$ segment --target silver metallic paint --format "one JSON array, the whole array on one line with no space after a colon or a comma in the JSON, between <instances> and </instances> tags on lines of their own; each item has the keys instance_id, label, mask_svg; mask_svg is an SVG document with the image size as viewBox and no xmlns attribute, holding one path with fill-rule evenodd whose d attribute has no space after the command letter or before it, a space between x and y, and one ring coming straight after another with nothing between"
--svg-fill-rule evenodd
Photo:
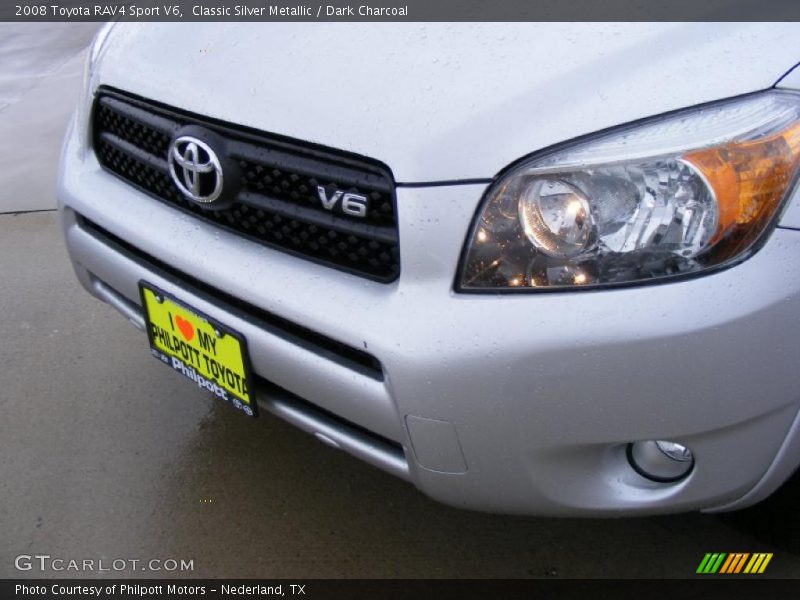
<instances>
[{"instance_id":1,"label":"silver metallic paint","mask_svg":"<svg viewBox=\"0 0 800 600\"><path fill-rule=\"evenodd\" d=\"M264 309L375 355L385 367L386 382L377 382L264 332L161 279L153 282L246 335L256 372L290 391L410 449L404 416L414 415L453 423L468 467L465 474L445 474L423 469L410 457L407 478L431 497L454 505L482 510L549 515L646 514L721 507L746 497L769 471L785 475L797 465L797 455L781 452L779 468L774 463L800 408L796 374L800 343L800 233L778 229L757 255L735 267L715 274L674 283L597 292L506 296L455 294L451 287L461 246L485 185L398 188L403 274L390 286L366 281L255 244L186 217L102 171L92 155L83 151L82 136L73 131L65 142L59 189L68 246L81 281L92 290L89 273L137 303L136 281L149 275L84 233L73 219L75 210L162 261ZM674 485L655 484L633 473L624 456L624 444L635 439L671 439L692 447L698 463L688 479Z\"/></svg>"}]
</instances>

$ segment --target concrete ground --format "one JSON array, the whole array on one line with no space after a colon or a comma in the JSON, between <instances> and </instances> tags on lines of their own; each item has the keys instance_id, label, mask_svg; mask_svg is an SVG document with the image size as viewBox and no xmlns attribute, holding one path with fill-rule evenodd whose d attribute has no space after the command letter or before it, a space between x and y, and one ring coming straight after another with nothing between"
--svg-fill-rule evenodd
<instances>
[{"instance_id":1,"label":"concrete ground","mask_svg":"<svg viewBox=\"0 0 800 600\"><path fill-rule=\"evenodd\" d=\"M55 208L54 192L59 143L77 100L83 73L87 45L99 26L94 23L0 23L0 156L2 163L0 170L0 213L15 211Z\"/></svg>"},{"instance_id":2,"label":"concrete ground","mask_svg":"<svg viewBox=\"0 0 800 600\"><path fill-rule=\"evenodd\" d=\"M268 415L252 422L212 399L150 357L145 338L110 308L91 298L79 287L71 271L53 212L28 212L50 208L57 150L69 105L52 103L34 119L26 110L58 88L65 99L77 96L79 52L92 32L79 28L49 31L67 45L59 53L42 50L38 61L22 55L35 50L37 30L10 37L0 29L0 162L0 248L0 560L0 577L41 576L38 572L19 573L13 566L16 555L43 554L66 559L193 559L194 571L172 575L207 577L690 577L707 551L768 551L772 550L712 517L697 514L653 519L617 520L555 520L493 516L456 510L434 503L405 483L320 444L313 438ZM778 551L767 572L770 576L800 577L800 558ZM116 575L153 577L163 574L128 569ZM45 576L76 576L80 573L49 571ZM43 181L31 179L33 167Z\"/></svg>"}]
</instances>

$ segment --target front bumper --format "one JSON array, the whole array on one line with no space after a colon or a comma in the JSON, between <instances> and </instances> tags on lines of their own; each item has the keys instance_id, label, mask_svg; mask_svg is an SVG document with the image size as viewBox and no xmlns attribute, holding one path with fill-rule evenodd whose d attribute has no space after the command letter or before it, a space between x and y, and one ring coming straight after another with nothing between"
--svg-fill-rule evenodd
<instances>
[{"instance_id":1,"label":"front bumper","mask_svg":"<svg viewBox=\"0 0 800 600\"><path fill-rule=\"evenodd\" d=\"M262 380L259 404L338 447L406 479L437 500L465 508L512 513L558 515L644 514L738 506L761 499L797 467L795 419L800 405L796 374L800 350L800 232L778 229L756 256L733 269L676 283L605 291L514 295L459 295L451 289L458 257L484 185L469 185L397 189L402 273L392 285L371 282L253 244L175 211L103 171L75 134L65 141L58 193L69 252L83 286L138 321L138 280L145 279L246 335L254 371ZM640 477L628 465L624 451L628 441L668 438L691 447L698 463L688 478L676 484L658 484ZM298 324L323 338L373 356L381 363L380 373L363 371L329 350L270 326L259 314Z\"/></svg>"}]
</instances>

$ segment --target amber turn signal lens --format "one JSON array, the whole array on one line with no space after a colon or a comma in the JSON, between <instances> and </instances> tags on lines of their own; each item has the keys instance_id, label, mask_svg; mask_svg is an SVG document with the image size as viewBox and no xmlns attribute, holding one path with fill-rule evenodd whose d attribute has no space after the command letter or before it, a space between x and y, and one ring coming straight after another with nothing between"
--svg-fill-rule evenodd
<instances>
[{"instance_id":1,"label":"amber turn signal lens","mask_svg":"<svg viewBox=\"0 0 800 600\"><path fill-rule=\"evenodd\" d=\"M685 154L682 158L691 164L703 175L714 192L718 205L718 225L711 242L713 244L724 239L737 240L737 245L751 242L753 237L760 233L766 221L772 217L794 176L800 161L800 121L796 121L782 131L759 139L730 143Z\"/></svg>"}]
</instances>

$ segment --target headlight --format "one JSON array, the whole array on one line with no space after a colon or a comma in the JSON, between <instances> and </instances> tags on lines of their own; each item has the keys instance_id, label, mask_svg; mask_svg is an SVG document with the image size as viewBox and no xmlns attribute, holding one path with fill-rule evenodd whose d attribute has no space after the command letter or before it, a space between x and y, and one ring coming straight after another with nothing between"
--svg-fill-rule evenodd
<instances>
[{"instance_id":1,"label":"headlight","mask_svg":"<svg viewBox=\"0 0 800 600\"><path fill-rule=\"evenodd\" d=\"M772 91L685 111L607 133L527 160L508 172L489 189L476 218L463 255L458 287L465 290L489 290L573 288L657 281L729 265L750 255L773 220L796 175L800 154L800 96L790 92Z\"/></svg>"},{"instance_id":2,"label":"headlight","mask_svg":"<svg viewBox=\"0 0 800 600\"><path fill-rule=\"evenodd\" d=\"M87 70L90 77L95 64L105 48L106 43L110 34L117 23L117 21L112 21L103 25L96 33L91 44L87 58Z\"/></svg>"},{"instance_id":3,"label":"headlight","mask_svg":"<svg viewBox=\"0 0 800 600\"><path fill-rule=\"evenodd\" d=\"M85 135L84 152L89 146L89 126L90 108L93 97L93 77L96 64L106 47L109 36L117 22L113 21L102 26L96 33L88 50L83 72L83 83L78 100L76 115L76 122Z\"/></svg>"}]
</instances>

